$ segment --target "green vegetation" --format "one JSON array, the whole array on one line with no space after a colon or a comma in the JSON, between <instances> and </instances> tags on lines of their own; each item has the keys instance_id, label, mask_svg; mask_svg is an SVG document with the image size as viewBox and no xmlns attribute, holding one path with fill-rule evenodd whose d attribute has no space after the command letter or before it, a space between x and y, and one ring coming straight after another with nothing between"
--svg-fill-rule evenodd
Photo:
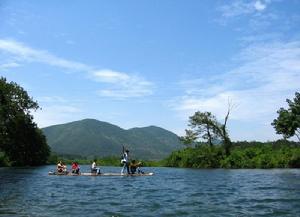
<instances>
[{"instance_id":1,"label":"green vegetation","mask_svg":"<svg viewBox=\"0 0 300 217\"><path fill-rule=\"evenodd\" d=\"M226 156L230 155L230 151L232 143L229 137L228 131L226 126L232 107L231 103L228 101L228 108L227 113L224 120L224 124L219 123L213 114L209 112L203 112L197 111L193 116L189 117L189 125L192 129L186 129L186 134L183 138L182 136L181 139L185 145L189 146L190 145L195 145L199 143L202 139L206 140L211 148L213 145L213 140L222 141Z\"/></svg>"},{"instance_id":2,"label":"green vegetation","mask_svg":"<svg viewBox=\"0 0 300 217\"><path fill-rule=\"evenodd\" d=\"M57 164L58 161L61 160L65 163L70 165L73 162L77 162L81 165L87 165L91 164L93 160L96 160L97 165L104 166L123 166L120 162L120 157L114 156L100 158L94 157L96 158L90 158L90 159L85 157L73 155L61 155L53 154L49 157L48 162L48 164ZM150 161L140 160L136 159L136 161L140 161L142 162L142 166L153 167L164 166L164 165L163 161ZM1 161L1 156L0 159Z\"/></svg>"},{"instance_id":3,"label":"green vegetation","mask_svg":"<svg viewBox=\"0 0 300 217\"><path fill-rule=\"evenodd\" d=\"M278 117L278 118L273 121L272 125L273 125L275 129L277 134L282 134L284 138L289 138L295 136L297 137L300 142L300 93L296 92L294 100L287 99L288 107L289 105L288 109L280 108L277 112L279 116Z\"/></svg>"},{"instance_id":4,"label":"green vegetation","mask_svg":"<svg viewBox=\"0 0 300 217\"><path fill-rule=\"evenodd\" d=\"M159 160L165 158L173 151L182 147L177 135L171 132L161 128L153 126L141 128L134 128L126 130L112 124L92 119L87 119L79 121L49 127L42 129L47 138L47 141L52 150L59 155L75 155L90 159L97 158L102 158L112 156L120 156L122 153L122 145L125 145L130 151L130 157L149 160Z\"/></svg>"},{"instance_id":5,"label":"green vegetation","mask_svg":"<svg viewBox=\"0 0 300 217\"><path fill-rule=\"evenodd\" d=\"M0 166L10 166L10 163L7 157L4 152L0 152Z\"/></svg>"},{"instance_id":6,"label":"green vegetation","mask_svg":"<svg viewBox=\"0 0 300 217\"><path fill-rule=\"evenodd\" d=\"M0 80L0 149L1 153L0 158L0 166L35 166L45 164L47 160L50 150L46 142L46 139L42 132L33 121L31 111L39 108L38 104L31 98L29 96L25 90L17 84L13 82L8 83L5 78L1 77Z\"/></svg>"},{"instance_id":7,"label":"green vegetation","mask_svg":"<svg viewBox=\"0 0 300 217\"><path fill-rule=\"evenodd\" d=\"M213 144L213 140L218 138L218 132L217 127L219 124L216 119L214 115L213 115L209 112L199 112L199 111L189 118L189 126L192 128L186 130L186 136L182 137L182 141L187 145L196 143L198 140L200 138L208 141L208 143L212 148Z\"/></svg>"},{"instance_id":8,"label":"green vegetation","mask_svg":"<svg viewBox=\"0 0 300 217\"><path fill-rule=\"evenodd\" d=\"M230 155L226 155L223 147L218 145L211 147L207 144L194 147L188 147L182 150L173 152L165 161L165 166L174 167L201 168L300 168L300 144L295 142L291 142L284 140L279 140L275 142L268 142L264 143L258 142L235 142L233 143Z\"/></svg>"},{"instance_id":9,"label":"green vegetation","mask_svg":"<svg viewBox=\"0 0 300 217\"><path fill-rule=\"evenodd\" d=\"M120 166L120 158L118 157L113 156L101 158L94 157L96 158L90 158L74 155L63 155L51 154L51 155L48 159L48 164L57 164L60 160L64 162L66 164L70 164L73 162L77 162L81 165L86 165L90 164L95 160L98 165L105 166Z\"/></svg>"},{"instance_id":10,"label":"green vegetation","mask_svg":"<svg viewBox=\"0 0 300 217\"><path fill-rule=\"evenodd\" d=\"M264 143L258 142L231 142L226 126L230 112L232 107L229 105L224 124L220 124L210 112L197 112L189 118L189 126L192 128L186 130L186 135L181 138L187 148L172 153L164 162L165 166L176 167L207 168L296 168L300 168L300 143L287 141L286 139L295 136L300 140L300 94L296 92L294 100L287 99L288 109L281 108L277 113L279 114L278 118L274 120L272 124L278 134L283 134L284 140L279 140L275 142L268 142ZM213 141L222 141L221 144L213 145ZM207 144L203 144L202 139L207 140Z\"/></svg>"}]
</instances>

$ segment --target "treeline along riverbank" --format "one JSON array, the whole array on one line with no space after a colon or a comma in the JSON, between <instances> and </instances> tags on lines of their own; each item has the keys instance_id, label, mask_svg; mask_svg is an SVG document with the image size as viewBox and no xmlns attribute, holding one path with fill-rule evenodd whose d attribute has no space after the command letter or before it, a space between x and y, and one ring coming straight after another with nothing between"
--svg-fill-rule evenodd
<instances>
[{"instance_id":1,"label":"treeline along riverbank","mask_svg":"<svg viewBox=\"0 0 300 217\"><path fill-rule=\"evenodd\" d=\"M300 168L300 143L283 140L279 140L274 142L255 142L257 141L249 142L245 141L239 142L233 142L230 155L226 155L223 147L220 145L211 146L205 143L200 144L195 147L189 147L173 152L166 159L159 161L145 161L141 160L144 166L159 167L171 167L194 168L226 168L230 169L249 168L259 168L263 169L272 168ZM56 164L57 161L62 159L66 164L70 164L74 161L76 161L80 164L90 164L92 159L89 159L78 156L66 155L51 155L48 162L50 164ZM100 158L96 158L97 164L103 166L120 166L120 160L118 156L113 157Z\"/></svg>"},{"instance_id":2,"label":"treeline along riverbank","mask_svg":"<svg viewBox=\"0 0 300 217\"><path fill-rule=\"evenodd\" d=\"M206 144L198 145L195 147L190 147L174 152L167 158L163 162L164 166L173 167L200 168L264 168L262 169L271 168L300 168L300 143L283 140L279 140L274 142L264 142L266 143L258 142L233 142L230 154L226 155L222 146L210 146Z\"/></svg>"},{"instance_id":3,"label":"treeline along riverbank","mask_svg":"<svg viewBox=\"0 0 300 217\"><path fill-rule=\"evenodd\" d=\"M123 166L120 161L120 157L116 156L102 157L103 158L96 157L92 158L84 157L77 155L61 155L52 153L48 159L48 164L57 164L57 162L61 160L66 164L70 165L72 162L76 162L80 164L81 165L87 165L91 164L95 160L98 166L114 166L118 167L119 166ZM142 166L152 167L159 166L164 166L164 160L162 161L147 161L140 159L134 159L134 160L142 162Z\"/></svg>"},{"instance_id":4,"label":"treeline along riverbank","mask_svg":"<svg viewBox=\"0 0 300 217\"><path fill-rule=\"evenodd\" d=\"M210 112L204 112L198 111L193 115L189 117L189 129L186 129L186 135L180 138L187 147L185 149L173 152L164 162L165 166L176 167L201 168L300 168L300 93L296 92L293 100L287 99L288 109L281 108L277 111L278 116L271 124L275 129L277 134L281 134L284 139L273 142L232 142L227 127L228 120L234 106L229 100L228 107L223 123L219 122L215 116ZM286 139L298 137L298 143L289 141ZM214 144L214 141L219 141L219 145ZM206 140L206 144L202 143Z\"/></svg>"}]
</instances>

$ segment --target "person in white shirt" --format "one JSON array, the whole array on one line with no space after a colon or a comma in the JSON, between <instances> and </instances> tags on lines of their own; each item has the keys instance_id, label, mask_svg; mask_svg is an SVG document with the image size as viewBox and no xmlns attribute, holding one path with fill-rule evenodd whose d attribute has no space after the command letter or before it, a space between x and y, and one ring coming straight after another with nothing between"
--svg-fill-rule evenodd
<instances>
[{"instance_id":1,"label":"person in white shirt","mask_svg":"<svg viewBox=\"0 0 300 217\"><path fill-rule=\"evenodd\" d=\"M121 174L124 174L125 167L127 171L127 174L131 174L129 168L129 156L128 156L129 154L129 150L126 149L123 153L123 159L120 161L123 163L123 167L121 171Z\"/></svg>"},{"instance_id":2,"label":"person in white shirt","mask_svg":"<svg viewBox=\"0 0 300 217\"><path fill-rule=\"evenodd\" d=\"M96 166L96 160L94 160L91 167L91 173L101 174L100 173L100 168Z\"/></svg>"}]
</instances>

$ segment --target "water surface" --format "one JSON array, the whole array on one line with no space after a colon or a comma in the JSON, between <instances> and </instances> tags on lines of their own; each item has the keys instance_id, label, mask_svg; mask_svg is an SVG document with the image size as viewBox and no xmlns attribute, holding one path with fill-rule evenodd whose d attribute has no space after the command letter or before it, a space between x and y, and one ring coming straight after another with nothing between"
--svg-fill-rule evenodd
<instances>
[{"instance_id":1,"label":"water surface","mask_svg":"<svg viewBox=\"0 0 300 217\"><path fill-rule=\"evenodd\" d=\"M47 176L48 171L53 170L54 165L28 169L0 168L0 216L42 216L46 217L57 216L187 216L300 216L300 170L294 169L252 170L208 170L161 168L143 168L148 172L154 172L155 176L135 177L113 177L65 176ZM111 167L103 167L102 172L120 172L121 168ZM87 171L89 166L82 166L83 171Z\"/></svg>"}]
</instances>

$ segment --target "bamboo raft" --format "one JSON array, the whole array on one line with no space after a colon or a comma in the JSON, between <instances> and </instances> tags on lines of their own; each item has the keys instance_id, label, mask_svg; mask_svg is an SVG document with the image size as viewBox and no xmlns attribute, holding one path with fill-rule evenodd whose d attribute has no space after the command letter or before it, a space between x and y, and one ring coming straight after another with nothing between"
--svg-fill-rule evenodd
<instances>
[{"instance_id":1,"label":"bamboo raft","mask_svg":"<svg viewBox=\"0 0 300 217\"><path fill-rule=\"evenodd\" d=\"M99 173L101 174L93 173L83 173L75 174L70 172L68 173L59 173L51 171L47 174L49 175L64 176L152 176L155 174L153 173L141 173L131 174L123 173L125 174L117 173Z\"/></svg>"}]
</instances>

